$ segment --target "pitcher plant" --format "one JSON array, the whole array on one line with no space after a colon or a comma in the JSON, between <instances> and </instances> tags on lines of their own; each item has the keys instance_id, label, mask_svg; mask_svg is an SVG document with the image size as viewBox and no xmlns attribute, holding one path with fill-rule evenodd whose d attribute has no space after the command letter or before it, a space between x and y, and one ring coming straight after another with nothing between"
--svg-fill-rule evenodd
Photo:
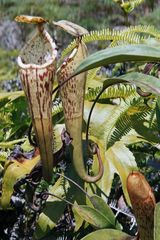
<instances>
[{"instance_id":1,"label":"pitcher plant","mask_svg":"<svg viewBox=\"0 0 160 240\"><path fill-rule=\"evenodd\" d=\"M138 225L139 237L143 240L153 240L154 238L154 211L156 206L156 202L153 191L152 190L149 184L145 178L141 173L137 171L134 171L128 175L127 182L127 188L131 202L133 209Z\"/></svg>"},{"instance_id":2,"label":"pitcher plant","mask_svg":"<svg viewBox=\"0 0 160 240\"><path fill-rule=\"evenodd\" d=\"M56 61L57 53L56 46L54 42L48 32L44 29L43 24L47 21L44 19L39 17L23 16L16 17L16 21L30 23L34 23L37 25L37 29L35 35L29 40L21 51L17 61L20 69L19 71L22 84L28 103L34 131L36 136L36 140L39 147L42 164L43 174L44 179L49 182L52 177L52 171L54 163L53 158L53 145L52 122L52 94L53 82L56 66Z\"/></svg>"},{"instance_id":3,"label":"pitcher plant","mask_svg":"<svg viewBox=\"0 0 160 240\"><path fill-rule=\"evenodd\" d=\"M82 38L77 38L77 46L72 52L67 59L66 59L58 70L58 79L60 87L60 94L63 106L64 115L66 128L72 139L72 159L74 167L77 173L84 181L89 182L96 182L102 177L103 173L103 166L99 150L97 144L95 153L97 154L99 164L99 171L97 176L91 176L87 174L85 169L83 157L82 144L82 128L83 118L84 104L85 90L86 78L87 72L82 73L77 76L73 77L63 85L67 78L72 75L72 74L81 61L87 56L87 49L85 43L80 39Z\"/></svg>"}]
</instances>

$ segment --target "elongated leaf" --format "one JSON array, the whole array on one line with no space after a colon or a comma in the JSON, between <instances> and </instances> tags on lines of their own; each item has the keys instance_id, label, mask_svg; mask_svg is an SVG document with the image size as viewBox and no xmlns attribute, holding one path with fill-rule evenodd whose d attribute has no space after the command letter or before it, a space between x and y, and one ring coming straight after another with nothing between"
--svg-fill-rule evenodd
<instances>
[{"instance_id":1,"label":"elongated leaf","mask_svg":"<svg viewBox=\"0 0 160 240\"><path fill-rule=\"evenodd\" d=\"M159 221L160 217L160 203L156 204L156 206L154 214L154 240L160 240L160 219Z\"/></svg>"},{"instance_id":2,"label":"elongated leaf","mask_svg":"<svg viewBox=\"0 0 160 240\"><path fill-rule=\"evenodd\" d=\"M74 205L74 210L87 222L96 228L110 228L108 227L114 228L114 226L110 220L111 219L109 219L102 214L101 213L101 212L97 210L86 205Z\"/></svg>"},{"instance_id":3,"label":"elongated leaf","mask_svg":"<svg viewBox=\"0 0 160 240\"><path fill-rule=\"evenodd\" d=\"M101 229L103 230L98 230L89 234L80 240L98 240L96 239L105 240L132 240L130 239L135 240L135 238L128 235L127 234L117 230L109 229Z\"/></svg>"},{"instance_id":4,"label":"elongated leaf","mask_svg":"<svg viewBox=\"0 0 160 240\"><path fill-rule=\"evenodd\" d=\"M147 61L151 62L156 61L157 63L160 59L160 49L158 48L142 44L136 45L135 44L131 45L119 46L112 48L108 48L97 52L92 54L83 61L77 68L74 74L78 74L84 71L85 71L98 67L103 66L107 66L105 65L110 64L128 61L143 61L147 62Z\"/></svg>"},{"instance_id":5,"label":"elongated leaf","mask_svg":"<svg viewBox=\"0 0 160 240\"><path fill-rule=\"evenodd\" d=\"M96 195L92 195L90 199L95 209L98 209L96 210L100 211L101 214L105 216L104 217L108 218L113 225L114 226L119 230L121 230L121 228L120 223L119 225L115 217L115 216L112 211L111 209L104 200L100 197Z\"/></svg>"}]
</instances>

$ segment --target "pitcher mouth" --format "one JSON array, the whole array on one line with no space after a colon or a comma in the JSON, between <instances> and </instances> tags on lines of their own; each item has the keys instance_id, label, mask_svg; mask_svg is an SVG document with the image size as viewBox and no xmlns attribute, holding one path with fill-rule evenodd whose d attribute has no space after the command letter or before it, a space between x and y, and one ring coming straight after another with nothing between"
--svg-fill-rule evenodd
<instances>
[{"instance_id":1,"label":"pitcher mouth","mask_svg":"<svg viewBox=\"0 0 160 240\"><path fill-rule=\"evenodd\" d=\"M49 34L48 33L44 28L41 32L37 31L36 33L30 41L25 45L17 59L17 62L20 68L24 69L33 68L42 69L47 67L53 64L56 59L57 55L57 52L56 45ZM38 43L39 45L41 44L38 49ZM38 41L39 39L39 43Z\"/></svg>"}]
</instances>

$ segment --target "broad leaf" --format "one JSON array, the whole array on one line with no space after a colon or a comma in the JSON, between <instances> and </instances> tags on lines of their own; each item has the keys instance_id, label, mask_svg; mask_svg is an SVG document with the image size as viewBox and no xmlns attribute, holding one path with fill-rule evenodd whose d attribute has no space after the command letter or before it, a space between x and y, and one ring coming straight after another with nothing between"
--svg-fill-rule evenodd
<instances>
[{"instance_id":1,"label":"broad leaf","mask_svg":"<svg viewBox=\"0 0 160 240\"><path fill-rule=\"evenodd\" d=\"M141 44L137 45L133 44L134 45L127 45L119 46L112 48L108 48L97 52L92 54L85 59L77 68L74 74L76 75L84 71L85 71L98 67L102 66L106 66L108 64L112 64L116 63L129 61L133 61L158 62L160 59L160 49L155 47L153 47L146 45Z\"/></svg>"},{"instance_id":2,"label":"broad leaf","mask_svg":"<svg viewBox=\"0 0 160 240\"><path fill-rule=\"evenodd\" d=\"M77 232L80 228L82 225L84 221L84 220L77 212L73 207L72 209L74 215L75 225L74 233L75 232ZM88 224L87 222L86 224Z\"/></svg>"},{"instance_id":3,"label":"broad leaf","mask_svg":"<svg viewBox=\"0 0 160 240\"><path fill-rule=\"evenodd\" d=\"M74 205L74 209L84 220L96 228L111 228L115 228L115 227L110 219L106 216L105 216L99 211L86 205Z\"/></svg>"},{"instance_id":4,"label":"broad leaf","mask_svg":"<svg viewBox=\"0 0 160 240\"><path fill-rule=\"evenodd\" d=\"M121 228L120 223L119 225L116 219L114 214L111 209L104 200L100 197L96 195L94 195L90 197L90 201L91 201L95 209L98 209L96 210L100 211L101 214L105 216L104 217L108 218L113 225L114 226L119 230L121 230Z\"/></svg>"},{"instance_id":5,"label":"broad leaf","mask_svg":"<svg viewBox=\"0 0 160 240\"><path fill-rule=\"evenodd\" d=\"M116 142L113 146L106 151L105 156L105 161L103 161L104 167L104 174L102 178L98 183L98 185L103 192L108 196L109 196L114 176L116 172L120 177L122 184L123 191L125 195L126 201L127 199L128 204L130 204L130 202L126 186L126 180L129 173L137 169L137 167L135 159L131 151L121 142Z\"/></svg>"},{"instance_id":6,"label":"broad leaf","mask_svg":"<svg viewBox=\"0 0 160 240\"><path fill-rule=\"evenodd\" d=\"M134 240L137 238L132 237L127 234L117 230L111 229L101 229L103 230L98 230L89 234L80 240L98 240L96 239L105 240L132 240L130 239Z\"/></svg>"}]
</instances>

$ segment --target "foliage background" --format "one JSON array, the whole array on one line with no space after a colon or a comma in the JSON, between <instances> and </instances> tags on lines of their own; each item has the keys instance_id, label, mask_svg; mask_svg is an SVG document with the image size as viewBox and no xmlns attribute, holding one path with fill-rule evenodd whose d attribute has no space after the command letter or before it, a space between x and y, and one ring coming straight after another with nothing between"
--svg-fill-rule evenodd
<instances>
[{"instance_id":1,"label":"foliage background","mask_svg":"<svg viewBox=\"0 0 160 240\"><path fill-rule=\"evenodd\" d=\"M16 24L11 27L11 23L17 15L21 14L32 15L38 15L47 18L47 19L57 21L63 19L69 20L81 25L89 30L98 30L110 27L111 29L115 27L121 29L125 24L125 22L122 11L116 3L111 0L72 0L34 0L36 1L28 0L0 0L0 56L1 54L0 63L0 81L7 80L12 80L17 78L17 68L15 62L15 58L17 55L16 49L20 49L33 29L31 25L21 24L18 25L18 31ZM160 23L160 0L145 0L144 3L129 15L129 21L131 25L144 24L154 25L158 29L160 29L159 21ZM50 26L50 33L57 41L58 46L60 50L65 48L70 41L70 37L62 31L57 30L52 26ZM101 43L94 43L92 48L102 48ZM2 32L2 27L6 21L11 21L6 26ZM15 87L16 83L12 82L12 91ZM13 39L12 34L14 38L17 33L18 39ZM5 41L3 38L4 30L5 32ZM7 91L11 90L8 86ZM5 42L5 44L1 41Z\"/></svg>"},{"instance_id":2,"label":"foliage background","mask_svg":"<svg viewBox=\"0 0 160 240\"><path fill-rule=\"evenodd\" d=\"M62 0L58 1L54 0L48 0L44 1L40 0L35 1L27 0L0 0L1 7L0 18L0 27L5 23L9 21L9 26L18 14L37 15L45 17L51 21L53 20L57 21L61 19L65 19L76 23L87 28L88 30L101 29L109 27L112 29L116 26L116 28L121 29L125 24L125 19L122 10L113 1L105 0L85 0ZM27 39L32 33L33 27L28 25L19 24L20 28L19 29L19 43L7 42L6 45L1 44L2 38L0 40L0 70L1 90L9 92L20 89L19 80L17 72L16 57L18 54L19 50ZM30 120L27 111L23 111L23 109L27 109L25 100L23 96L17 99L8 95L7 98L0 102L1 106L0 115L1 125L0 140L11 140L19 138L28 128ZM160 30L159 21L160 1L151 1L147 0L142 5L129 15L129 21L131 25L144 24L152 24ZM134 151L134 157L137 153L136 161L138 159L137 164L146 174L148 169L148 176L151 176L151 182L155 181L157 184L157 175L152 176L150 175L155 173L148 168L146 169L146 159L152 158L157 154L156 158L159 159L159 152L146 143L142 146L141 144L134 146L130 146L130 150ZM136 97L131 95L131 99L127 101L121 101L121 106L124 107L124 115L127 114L133 118L134 123L134 111L147 112L148 108L141 99L136 102L132 99ZM50 25L49 27L49 31L53 38L55 38L60 52L65 48L70 41L70 37L66 34ZM105 47L104 43L95 42L91 47L91 51ZM11 36L14 32L17 25L13 25L11 32L6 29L7 34L6 41L12 40ZM117 123L116 127L123 130L123 119L117 118ZM128 151L124 145L120 145L119 149ZM101 103L110 103L110 100L103 100L102 98ZM122 173L124 169L123 164L119 167ZM122 95L124 90L122 86L122 90L117 89ZM118 132L120 139L123 134L124 133ZM122 116L123 112L121 107L120 114ZM132 156L129 152L128 156L132 159ZM10 102L6 106L6 101ZM143 106L139 108L139 103ZM2 116L7 116L7 119L6 119ZM97 104L97 111L99 111L98 106ZM92 96L94 100L96 96ZM55 116L58 120L59 116ZM118 148L116 144L116 152ZM132 90L135 94L135 89ZM106 126L106 121L103 125ZM143 148L144 153L141 152ZM127 90L124 94L126 95Z\"/></svg>"}]
</instances>

